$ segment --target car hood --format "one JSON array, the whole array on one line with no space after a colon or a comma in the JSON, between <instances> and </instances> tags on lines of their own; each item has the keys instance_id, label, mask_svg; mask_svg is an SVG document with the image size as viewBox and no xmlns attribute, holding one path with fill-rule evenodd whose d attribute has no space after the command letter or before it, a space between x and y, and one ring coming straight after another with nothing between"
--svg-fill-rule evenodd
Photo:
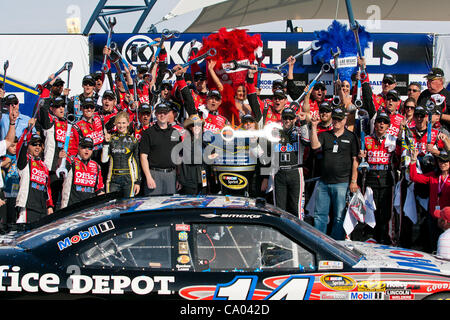
<instances>
[{"instance_id":1,"label":"car hood","mask_svg":"<svg viewBox=\"0 0 450 320\"><path fill-rule=\"evenodd\" d=\"M423 272L437 273L441 275L446 275L450 276L450 261L428 253L384 245L350 241L342 241L341 243L349 249L357 250L364 255L361 259L353 268L364 268L372 270L378 268L401 269L398 271L405 270Z\"/></svg>"}]
</instances>

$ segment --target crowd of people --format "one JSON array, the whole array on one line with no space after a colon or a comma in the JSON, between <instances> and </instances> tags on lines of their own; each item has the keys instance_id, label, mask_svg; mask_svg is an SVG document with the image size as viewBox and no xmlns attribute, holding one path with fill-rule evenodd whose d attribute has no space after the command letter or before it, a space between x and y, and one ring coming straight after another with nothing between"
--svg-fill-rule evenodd
<instances>
[{"instance_id":1,"label":"crowd of people","mask_svg":"<svg viewBox=\"0 0 450 320\"><path fill-rule=\"evenodd\" d=\"M362 105L356 108L357 86L346 81L335 80L333 94L328 93L325 84L321 81L303 90L296 86L293 73L295 58L288 58L289 71L285 79L273 81L271 96L263 97L256 85L258 66L248 70L245 82L234 85L236 93L233 107L238 111L239 120L220 113L224 89L214 70L214 59L206 61L208 73L214 84L208 86L207 73L196 64L186 67L174 66L175 82L164 80L167 68L165 51L163 46L158 58L147 65L138 66L134 80L127 65L112 77L110 72L97 71L82 78L82 94L73 95L61 78L50 75L48 85L42 90L32 118L22 114L17 96L0 90L4 110L0 124L0 148L3 176L0 182L1 225L5 231L13 223L32 223L57 210L105 193L120 192L121 196L188 194L193 195L222 193L221 188L211 164L220 152L216 148L208 153L207 143L214 137L223 136L222 128L232 125L235 130L261 131L270 124L277 124L278 141L270 141L260 134L248 135L254 144L248 148L257 159L252 181L244 196L260 197L312 224L318 229L336 239L372 240L378 243L420 249L429 252L436 251L439 236L450 224L448 212L450 204L449 156L450 146L450 93L444 88L445 80L443 70L433 67L426 77L428 86L424 91L419 83L409 83L407 100L402 101L394 74L384 74L381 93L373 94L369 74L359 72L353 76L362 84ZM374 229L362 221L350 236L345 234L343 224L351 196L358 192L365 194L370 191L376 223ZM439 253L445 256L444 247L449 251L448 241L440 241ZM365 59L359 59L361 70L365 70ZM103 54L113 55L106 46ZM305 91L306 95L302 101L296 101Z\"/></svg>"}]
</instances>

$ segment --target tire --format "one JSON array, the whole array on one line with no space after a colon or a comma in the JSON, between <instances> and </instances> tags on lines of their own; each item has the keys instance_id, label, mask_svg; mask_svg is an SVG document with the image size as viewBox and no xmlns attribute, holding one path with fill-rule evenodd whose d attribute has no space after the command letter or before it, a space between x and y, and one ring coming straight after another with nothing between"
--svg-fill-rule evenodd
<instances>
[{"instance_id":1,"label":"tire","mask_svg":"<svg viewBox=\"0 0 450 320\"><path fill-rule=\"evenodd\" d=\"M433 294L424 298L424 300L449 300L450 302L450 292L441 292L439 293Z\"/></svg>"}]
</instances>

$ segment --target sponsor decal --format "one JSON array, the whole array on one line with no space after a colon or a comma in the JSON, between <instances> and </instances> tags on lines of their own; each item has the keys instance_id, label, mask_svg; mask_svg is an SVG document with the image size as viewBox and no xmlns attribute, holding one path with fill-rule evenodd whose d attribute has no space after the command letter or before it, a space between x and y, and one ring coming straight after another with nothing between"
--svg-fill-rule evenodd
<instances>
[{"instance_id":1,"label":"sponsor decal","mask_svg":"<svg viewBox=\"0 0 450 320\"><path fill-rule=\"evenodd\" d=\"M386 289L386 283L385 283L381 281L360 281L362 282L358 282L357 288L358 286L358 291L385 291Z\"/></svg>"},{"instance_id":2,"label":"sponsor decal","mask_svg":"<svg viewBox=\"0 0 450 320\"><path fill-rule=\"evenodd\" d=\"M334 274L327 274L322 276L321 276L320 280L323 285L328 288L333 290L342 291L349 291L355 288L356 287L356 283L353 279L349 277L344 275Z\"/></svg>"},{"instance_id":3,"label":"sponsor decal","mask_svg":"<svg viewBox=\"0 0 450 320\"><path fill-rule=\"evenodd\" d=\"M188 247L188 243L186 242L179 242L178 245L178 253L181 254L188 254L189 252Z\"/></svg>"},{"instance_id":4,"label":"sponsor decal","mask_svg":"<svg viewBox=\"0 0 450 320\"><path fill-rule=\"evenodd\" d=\"M236 218L253 219L257 219L261 217L261 215L255 214L219 214L221 215L213 214L202 214L200 215L206 218Z\"/></svg>"},{"instance_id":5,"label":"sponsor decal","mask_svg":"<svg viewBox=\"0 0 450 320\"><path fill-rule=\"evenodd\" d=\"M146 276L139 276L132 278L121 275L70 275L67 281L70 294L123 294L126 292L131 292L140 295L145 295L154 292L160 295L168 295L174 293L169 288L169 284L175 282L175 277L171 276L156 276L152 277ZM36 292L55 293L59 292L59 287L62 282L60 278L57 274L49 273L40 274L36 272L30 273L20 274L20 267L16 266L11 267L6 265L0 266L0 274L4 275L0 279L0 292L4 291L13 292ZM155 284L159 284L159 289L155 289Z\"/></svg>"},{"instance_id":6,"label":"sponsor decal","mask_svg":"<svg viewBox=\"0 0 450 320\"><path fill-rule=\"evenodd\" d=\"M243 176L238 174L232 173L223 173L219 175L219 180L222 185L228 188L235 190L239 190L245 188L248 184L248 179Z\"/></svg>"},{"instance_id":7,"label":"sponsor decal","mask_svg":"<svg viewBox=\"0 0 450 320\"><path fill-rule=\"evenodd\" d=\"M179 241L187 241L188 237L188 233L184 231L180 232L179 231L178 237Z\"/></svg>"},{"instance_id":8,"label":"sponsor decal","mask_svg":"<svg viewBox=\"0 0 450 320\"><path fill-rule=\"evenodd\" d=\"M343 262L339 261L319 261L319 265L318 270L339 270L343 269Z\"/></svg>"},{"instance_id":9,"label":"sponsor decal","mask_svg":"<svg viewBox=\"0 0 450 320\"><path fill-rule=\"evenodd\" d=\"M348 300L348 293L346 292L320 292L320 300Z\"/></svg>"},{"instance_id":10,"label":"sponsor decal","mask_svg":"<svg viewBox=\"0 0 450 320\"><path fill-rule=\"evenodd\" d=\"M182 264L186 264L190 262L190 257L187 255L182 255L178 257L177 260L178 262Z\"/></svg>"},{"instance_id":11,"label":"sponsor decal","mask_svg":"<svg viewBox=\"0 0 450 320\"><path fill-rule=\"evenodd\" d=\"M176 224L175 228L177 232L178 231L185 231L189 232L190 230L190 225L186 224Z\"/></svg>"},{"instance_id":12,"label":"sponsor decal","mask_svg":"<svg viewBox=\"0 0 450 320\"><path fill-rule=\"evenodd\" d=\"M57 242L58 247L60 251L61 251L71 246L80 242L96 236L100 234L100 233L104 233L114 229L114 224L110 219L109 221L90 227L84 231L80 231L76 234L70 237L67 237L63 240Z\"/></svg>"},{"instance_id":13,"label":"sponsor decal","mask_svg":"<svg viewBox=\"0 0 450 320\"><path fill-rule=\"evenodd\" d=\"M349 299L352 300L384 300L384 293L382 292L350 292L349 295Z\"/></svg>"}]
</instances>

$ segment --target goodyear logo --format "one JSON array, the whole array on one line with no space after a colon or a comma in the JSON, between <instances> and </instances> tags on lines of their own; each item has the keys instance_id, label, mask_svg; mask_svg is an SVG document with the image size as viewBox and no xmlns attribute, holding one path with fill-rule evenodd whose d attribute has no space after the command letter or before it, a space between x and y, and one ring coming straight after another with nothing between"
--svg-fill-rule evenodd
<instances>
[{"instance_id":1,"label":"goodyear logo","mask_svg":"<svg viewBox=\"0 0 450 320\"><path fill-rule=\"evenodd\" d=\"M219 180L222 185L228 188L235 190L240 190L244 188L248 185L248 179L243 176L238 174L232 173L223 173L219 175Z\"/></svg>"}]
</instances>

